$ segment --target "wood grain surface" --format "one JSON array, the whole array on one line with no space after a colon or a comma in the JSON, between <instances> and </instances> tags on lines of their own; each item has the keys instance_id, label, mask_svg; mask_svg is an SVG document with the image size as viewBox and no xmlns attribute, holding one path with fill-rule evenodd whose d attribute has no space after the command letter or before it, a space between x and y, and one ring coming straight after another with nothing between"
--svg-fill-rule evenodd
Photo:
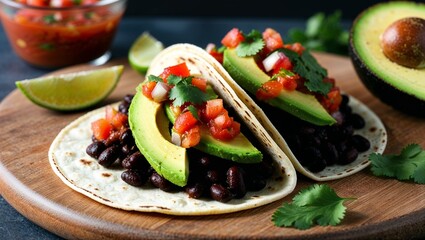
<instances>
[{"instance_id":1,"label":"wood grain surface","mask_svg":"<svg viewBox=\"0 0 425 240\"><path fill-rule=\"evenodd\" d=\"M68 113L57 113L38 107L26 99L19 91L15 90L3 100L0 106L1 133L0 138L0 191L3 197L22 214L35 223L64 238L93 239L191 239L195 238L210 239L275 239L279 238L292 239L316 239L320 238L337 239L358 239L362 238L401 239L425 236L425 185L375 177L368 168L348 178L327 182L341 197L356 197L354 201L346 202L347 211L343 222L337 226L322 227L318 226L303 231L292 228L280 228L273 225L271 218L274 211L284 202L288 202L302 188L315 183L300 175L295 192L283 199L263 207L230 214L192 217L174 216L152 213L129 212L104 206L70 189L56 176L50 167L47 154L50 144L61 129L84 112ZM388 131L388 145L385 153L398 153L407 143L417 143L425 147L425 129L424 120L403 114L382 103L368 92L357 77L348 58L324 54L316 54L321 64L327 68L330 76L335 78L342 90L354 96L369 106L382 120ZM119 101L126 93L134 93L136 87L144 78L131 69L125 60L114 60L107 65L125 64L125 71L117 88L102 104ZM94 67L81 65L58 71L62 73Z\"/></svg>"}]
</instances>

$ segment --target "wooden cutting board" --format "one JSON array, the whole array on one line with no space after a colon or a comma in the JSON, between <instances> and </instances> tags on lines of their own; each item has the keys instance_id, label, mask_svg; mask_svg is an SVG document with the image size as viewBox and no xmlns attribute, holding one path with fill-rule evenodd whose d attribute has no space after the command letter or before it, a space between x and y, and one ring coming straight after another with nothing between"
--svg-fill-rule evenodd
<instances>
[{"instance_id":1,"label":"wooden cutting board","mask_svg":"<svg viewBox=\"0 0 425 240\"><path fill-rule=\"evenodd\" d=\"M200 238L207 239L227 239L232 238L246 239L301 238L305 239L328 238L332 239L355 238L402 238L420 236L425 236L425 185L380 178L373 176L369 169L343 179L327 182L341 197L356 197L354 201L346 202L347 212L343 221L339 226L317 227L302 231L292 228L280 228L273 225L271 218L274 211L284 202L289 202L300 189L314 183L300 175L296 190L284 199L265 206L236 213L220 215L187 217L181 216L171 216L153 213L127 212L102 205L70 189L55 175L49 164L47 153L50 144L61 129L84 112L66 114L53 112L39 107L28 101L19 91L15 90L2 101L0 107L1 132L0 137L0 190L3 197L22 214L37 224L56 234L65 238L98 239L134 239L138 238L153 239L165 238L186 239ZM382 103L368 92L357 77L348 58L324 54L316 54L321 64L328 69L329 75L337 79L337 83L342 89L365 103L380 116L388 131L388 143L386 153L398 153L407 143L417 143L425 147L425 120L405 115ZM118 87L103 104L120 101L125 94L135 92L135 87L144 79L130 68L125 60L115 60L107 65L125 64L125 70ZM57 71L61 73L91 68L86 64Z\"/></svg>"}]
</instances>

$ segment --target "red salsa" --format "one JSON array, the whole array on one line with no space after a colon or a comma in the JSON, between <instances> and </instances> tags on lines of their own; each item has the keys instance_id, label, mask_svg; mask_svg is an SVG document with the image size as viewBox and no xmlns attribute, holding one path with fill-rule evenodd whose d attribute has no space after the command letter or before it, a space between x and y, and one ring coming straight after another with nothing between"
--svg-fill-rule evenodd
<instances>
[{"instance_id":1,"label":"red salsa","mask_svg":"<svg viewBox=\"0 0 425 240\"><path fill-rule=\"evenodd\" d=\"M15 2L21 3L23 7L16 9L5 7L0 11L2 22L11 44L16 53L27 62L35 66L47 68L56 68L91 61L103 55L109 49L113 39L124 10L123 1L102 6L92 5L102 1L96 0L61 0L57 1L53 0L19 0ZM119 7L113 4L123 4Z\"/></svg>"}]
</instances>

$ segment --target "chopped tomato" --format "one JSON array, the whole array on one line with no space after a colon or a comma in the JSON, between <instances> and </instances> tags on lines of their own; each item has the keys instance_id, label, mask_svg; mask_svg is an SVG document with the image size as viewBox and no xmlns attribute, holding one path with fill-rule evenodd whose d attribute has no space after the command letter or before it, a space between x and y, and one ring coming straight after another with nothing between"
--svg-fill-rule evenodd
<instances>
[{"instance_id":1,"label":"chopped tomato","mask_svg":"<svg viewBox=\"0 0 425 240\"><path fill-rule=\"evenodd\" d=\"M264 48L265 54L267 54L272 52L277 49L282 48L284 47L283 41L281 36L278 32L271 28L267 28L262 34L265 44Z\"/></svg>"},{"instance_id":2,"label":"chopped tomato","mask_svg":"<svg viewBox=\"0 0 425 240\"><path fill-rule=\"evenodd\" d=\"M297 85L297 80L300 78L299 75L294 75L296 76L284 76L286 77L280 76L277 79L277 81L282 85L285 90L292 91L296 89L298 84Z\"/></svg>"},{"instance_id":3,"label":"chopped tomato","mask_svg":"<svg viewBox=\"0 0 425 240\"><path fill-rule=\"evenodd\" d=\"M221 41L221 43L225 46L229 48L234 48L238 46L243 40L244 42L245 37L244 37L242 32L237 28L233 28L227 33Z\"/></svg>"},{"instance_id":4,"label":"chopped tomato","mask_svg":"<svg viewBox=\"0 0 425 240\"><path fill-rule=\"evenodd\" d=\"M296 52L300 55L302 54L305 49L302 45L303 44L296 42L298 43L289 44L285 45L285 48L289 49Z\"/></svg>"},{"instance_id":5,"label":"chopped tomato","mask_svg":"<svg viewBox=\"0 0 425 240\"><path fill-rule=\"evenodd\" d=\"M225 110L223 104L223 99L215 99L207 101L205 109L205 114L204 114L207 121L213 119L223 112Z\"/></svg>"},{"instance_id":6,"label":"chopped tomato","mask_svg":"<svg viewBox=\"0 0 425 240\"><path fill-rule=\"evenodd\" d=\"M186 77L190 76L190 72L185 62L179 64L165 68L163 72L161 73L159 77L160 77L165 81L163 82L167 82L167 79L170 74L182 77Z\"/></svg>"},{"instance_id":7,"label":"chopped tomato","mask_svg":"<svg viewBox=\"0 0 425 240\"><path fill-rule=\"evenodd\" d=\"M125 114L118 111L112 107L111 106L107 106L105 112L105 118L111 125L114 129L120 129L127 124L128 120L128 118Z\"/></svg>"},{"instance_id":8,"label":"chopped tomato","mask_svg":"<svg viewBox=\"0 0 425 240\"><path fill-rule=\"evenodd\" d=\"M334 112L338 110L340 105L342 101L342 97L340 91L338 87L333 87L329 93L325 96L322 98L321 103L330 113Z\"/></svg>"},{"instance_id":9,"label":"chopped tomato","mask_svg":"<svg viewBox=\"0 0 425 240\"><path fill-rule=\"evenodd\" d=\"M111 133L112 129L112 125L107 120L102 118L103 119L99 119L91 123L91 128L94 136L98 141L102 141L107 139Z\"/></svg>"},{"instance_id":10,"label":"chopped tomato","mask_svg":"<svg viewBox=\"0 0 425 240\"><path fill-rule=\"evenodd\" d=\"M280 56L276 63L275 64L273 68L273 74L275 74L279 73L280 69L292 70L293 68L293 66L289 58L282 54L283 55L278 55Z\"/></svg>"},{"instance_id":11,"label":"chopped tomato","mask_svg":"<svg viewBox=\"0 0 425 240\"><path fill-rule=\"evenodd\" d=\"M229 117L228 112L226 109L225 111L216 117L214 118L210 124L214 125L217 127L222 129L227 128L231 126L233 122L233 118Z\"/></svg>"},{"instance_id":12,"label":"chopped tomato","mask_svg":"<svg viewBox=\"0 0 425 240\"><path fill-rule=\"evenodd\" d=\"M150 81L152 82L146 82L146 83L142 85L142 91L143 95L150 99L152 99L152 92L156 85L156 82Z\"/></svg>"},{"instance_id":13,"label":"chopped tomato","mask_svg":"<svg viewBox=\"0 0 425 240\"><path fill-rule=\"evenodd\" d=\"M196 125L190 129L183 134L182 137L181 147L185 148L189 148L195 146L199 143L201 138L199 126Z\"/></svg>"},{"instance_id":14,"label":"chopped tomato","mask_svg":"<svg viewBox=\"0 0 425 240\"><path fill-rule=\"evenodd\" d=\"M219 140L226 141L228 141L232 139L240 133L240 125L238 122L234 121L233 121L231 126L227 128L218 128L217 126L211 125L209 129L210 129L210 132L213 137Z\"/></svg>"},{"instance_id":15,"label":"chopped tomato","mask_svg":"<svg viewBox=\"0 0 425 240\"><path fill-rule=\"evenodd\" d=\"M198 120L194 117L190 111L188 111L181 113L176 119L174 125L174 129L177 133L182 134L184 133L195 126L197 124Z\"/></svg>"},{"instance_id":16,"label":"chopped tomato","mask_svg":"<svg viewBox=\"0 0 425 240\"><path fill-rule=\"evenodd\" d=\"M256 92L256 97L260 100L265 100L277 97L282 90L283 89L283 85L277 81L273 80L265 82Z\"/></svg>"},{"instance_id":17,"label":"chopped tomato","mask_svg":"<svg viewBox=\"0 0 425 240\"><path fill-rule=\"evenodd\" d=\"M192 85L193 85L198 88L204 92L205 92L207 87L207 83L206 79L194 77L193 79L192 77Z\"/></svg>"},{"instance_id":18,"label":"chopped tomato","mask_svg":"<svg viewBox=\"0 0 425 240\"><path fill-rule=\"evenodd\" d=\"M53 7L70 7L75 5L79 5L78 2L79 1L71 0L51 0L50 2L50 6Z\"/></svg>"},{"instance_id":19,"label":"chopped tomato","mask_svg":"<svg viewBox=\"0 0 425 240\"><path fill-rule=\"evenodd\" d=\"M224 59L223 53L219 52L215 49L211 50L209 52L210 56L211 55L220 63L222 64L223 63L223 59Z\"/></svg>"},{"instance_id":20,"label":"chopped tomato","mask_svg":"<svg viewBox=\"0 0 425 240\"><path fill-rule=\"evenodd\" d=\"M40 7L45 7L49 6L49 4L50 0L27 0L26 2L28 5Z\"/></svg>"}]
</instances>

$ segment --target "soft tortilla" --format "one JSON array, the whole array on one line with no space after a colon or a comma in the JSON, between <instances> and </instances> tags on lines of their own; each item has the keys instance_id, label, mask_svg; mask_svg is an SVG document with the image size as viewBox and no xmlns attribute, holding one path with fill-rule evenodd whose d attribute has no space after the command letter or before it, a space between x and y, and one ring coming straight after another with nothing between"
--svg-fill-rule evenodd
<instances>
[{"instance_id":1,"label":"soft tortilla","mask_svg":"<svg viewBox=\"0 0 425 240\"><path fill-rule=\"evenodd\" d=\"M350 99L349 104L355 112L359 114L365 119L366 125L363 129L354 131L370 140L371 146L368 151L360 153L357 159L352 163L345 165L332 165L317 173L312 172L302 166L297 159L282 136L263 111L248 94L245 90L240 87L219 62L202 48L189 44L177 44L171 47L166 51L177 51L178 48L180 52L190 52L198 58L204 59L210 63L218 73L220 73L237 95L233 97L241 100L255 115L260 124L266 127L268 134L272 136L274 140L289 158L297 171L311 179L318 181L328 181L343 178L358 172L370 165L368 158L369 154L373 152L380 153L384 152L387 142L387 133L384 125L376 114L365 105L352 96L349 96Z\"/></svg>"},{"instance_id":2,"label":"soft tortilla","mask_svg":"<svg viewBox=\"0 0 425 240\"><path fill-rule=\"evenodd\" d=\"M208 215L234 212L258 207L280 199L291 193L295 187L297 178L295 169L286 155L272 139L265 128L260 124L255 116L238 97L236 93L208 61L178 46L169 48L160 53L153 61L147 74L159 75L164 68L185 61L193 75L199 74L206 78L220 96L231 106L236 110L247 126L259 139L263 145L263 149L273 158L278 166L275 170L275 175L268 181L267 185L263 190L255 192L248 192L244 198L231 200L227 203L204 199L191 199L185 192L169 193L155 188L145 187L133 187L121 180L122 169L107 169L98 164L96 160L86 154L85 149L91 142L91 122L100 118L104 117L104 108L97 109L84 115L71 123L60 132L51 145L49 152L49 160L53 170L66 185L98 202L115 208L145 212L157 212L174 215Z\"/></svg>"}]
</instances>

